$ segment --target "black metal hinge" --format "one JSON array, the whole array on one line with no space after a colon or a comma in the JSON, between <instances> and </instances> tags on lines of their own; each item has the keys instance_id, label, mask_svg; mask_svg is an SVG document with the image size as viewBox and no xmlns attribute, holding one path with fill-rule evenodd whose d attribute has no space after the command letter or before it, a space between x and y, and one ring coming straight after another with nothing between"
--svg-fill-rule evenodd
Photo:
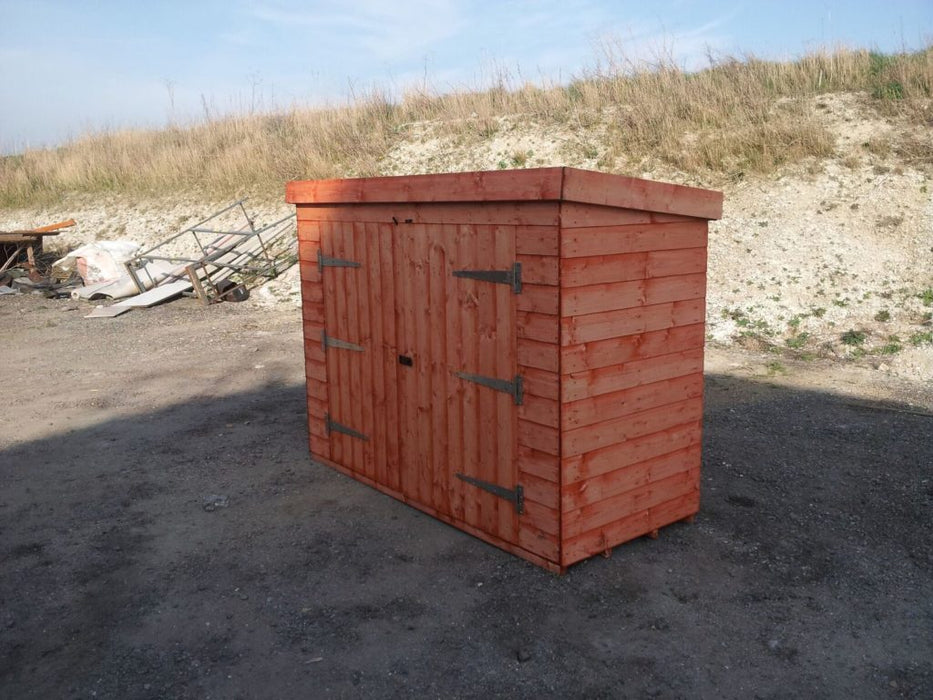
<instances>
[{"instance_id":1,"label":"black metal hinge","mask_svg":"<svg viewBox=\"0 0 933 700\"><path fill-rule=\"evenodd\" d=\"M463 372L456 372L456 376L467 381L473 382L493 389L511 395L515 405L522 405L524 393L523 390L523 379L520 375L516 375L513 380L506 380L480 375Z\"/></svg>"},{"instance_id":2,"label":"black metal hinge","mask_svg":"<svg viewBox=\"0 0 933 700\"><path fill-rule=\"evenodd\" d=\"M520 294L522 290L521 267L521 263L515 262L509 270L454 270L452 274L456 277L473 279L477 280L510 285L515 294Z\"/></svg>"},{"instance_id":3,"label":"black metal hinge","mask_svg":"<svg viewBox=\"0 0 933 700\"><path fill-rule=\"evenodd\" d=\"M329 413L325 413L325 426L328 436L332 432L338 432L365 441L369 440L368 436L341 424L331 419Z\"/></svg>"},{"instance_id":4,"label":"black metal hinge","mask_svg":"<svg viewBox=\"0 0 933 700\"><path fill-rule=\"evenodd\" d=\"M362 346L327 335L326 330L321 330L321 341L322 349L325 350L329 347L350 350L358 352L362 352L366 349Z\"/></svg>"},{"instance_id":5,"label":"black metal hinge","mask_svg":"<svg viewBox=\"0 0 933 700\"><path fill-rule=\"evenodd\" d=\"M466 475L462 473L455 473L456 477L472 485L513 503L518 514L524 513L524 492L522 485L517 485L513 491L499 485L477 479Z\"/></svg>"},{"instance_id":6,"label":"black metal hinge","mask_svg":"<svg viewBox=\"0 0 933 700\"><path fill-rule=\"evenodd\" d=\"M318 248L317 256L318 268L321 273L325 267L335 267L358 268L362 265L358 262L327 256Z\"/></svg>"}]
</instances>

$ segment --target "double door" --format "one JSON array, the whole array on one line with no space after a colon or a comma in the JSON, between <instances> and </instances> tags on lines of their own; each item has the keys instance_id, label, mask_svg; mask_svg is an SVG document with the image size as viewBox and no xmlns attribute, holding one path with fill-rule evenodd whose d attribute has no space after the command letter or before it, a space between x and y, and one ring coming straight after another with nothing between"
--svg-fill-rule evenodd
<instances>
[{"instance_id":1,"label":"double door","mask_svg":"<svg viewBox=\"0 0 933 700\"><path fill-rule=\"evenodd\" d=\"M520 269L515 264L515 227L442 224L346 222L323 225L319 264L323 276L326 330L321 340L326 352L328 399L327 426L332 460L427 511L509 542L517 542L523 501L517 473L517 406L523 399L516 359L516 295L520 290Z\"/></svg>"}]
</instances>

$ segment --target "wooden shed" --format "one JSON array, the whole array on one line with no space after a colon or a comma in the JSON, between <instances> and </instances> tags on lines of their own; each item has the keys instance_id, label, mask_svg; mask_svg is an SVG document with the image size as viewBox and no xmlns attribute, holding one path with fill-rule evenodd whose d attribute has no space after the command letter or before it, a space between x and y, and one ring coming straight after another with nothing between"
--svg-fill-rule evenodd
<instances>
[{"instance_id":1,"label":"wooden shed","mask_svg":"<svg viewBox=\"0 0 933 700\"><path fill-rule=\"evenodd\" d=\"M569 168L558 168L295 182L287 185L287 201L297 205L311 452L314 458L459 528L551 570L561 571L575 562L695 514L699 508L707 235L708 220L721 217L722 193Z\"/></svg>"}]
</instances>

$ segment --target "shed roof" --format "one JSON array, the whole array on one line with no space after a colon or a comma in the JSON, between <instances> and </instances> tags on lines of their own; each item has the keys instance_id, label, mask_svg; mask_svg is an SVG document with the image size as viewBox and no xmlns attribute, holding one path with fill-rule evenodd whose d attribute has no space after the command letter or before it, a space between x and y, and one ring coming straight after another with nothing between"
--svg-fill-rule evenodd
<instances>
[{"instance_id":1,"label":"shed roof","mask_svg":"<svg viewBox=\"0 0 933 700\"><path fill-rule=\"evenodd\" d=\"M695 217L709 220L721 218L723 196L721 192L567 167L528 169L341 179L298 181L289 182L286 189L286 201L294 204L354 204L549 201L565 201Z\"/></svg>"}]
</instances>

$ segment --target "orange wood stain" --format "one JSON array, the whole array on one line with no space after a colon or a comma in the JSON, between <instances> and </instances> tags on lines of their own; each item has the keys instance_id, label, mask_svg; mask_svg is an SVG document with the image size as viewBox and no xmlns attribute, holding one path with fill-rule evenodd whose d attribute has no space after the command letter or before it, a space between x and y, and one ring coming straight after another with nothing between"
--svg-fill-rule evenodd
<instances>
[{"instance_id":1,"label":"orange wood stain","mask_svg":"<svg viewBox=\"0 0 933 700\"><path fill-rule=\"evenodd\" d=\"M287 200L297 205L310 447L313 458L483 539L553 571L694 515L699 508L707 222L721 215L721 193L565 168L298 182L288 183ZM473 276L512 270L515 263L521 265L521 288ZM359 264L319 267L318 253ZM322 333L362 348L322 347ZM327 419L366 438L327 429ZM524 399L516 405L513 383L519 377ZM495 386L474 382L462 373L488 378ZM523 497L522 513L514 501L519 486Z\"/></svg>"}]
</instances>

